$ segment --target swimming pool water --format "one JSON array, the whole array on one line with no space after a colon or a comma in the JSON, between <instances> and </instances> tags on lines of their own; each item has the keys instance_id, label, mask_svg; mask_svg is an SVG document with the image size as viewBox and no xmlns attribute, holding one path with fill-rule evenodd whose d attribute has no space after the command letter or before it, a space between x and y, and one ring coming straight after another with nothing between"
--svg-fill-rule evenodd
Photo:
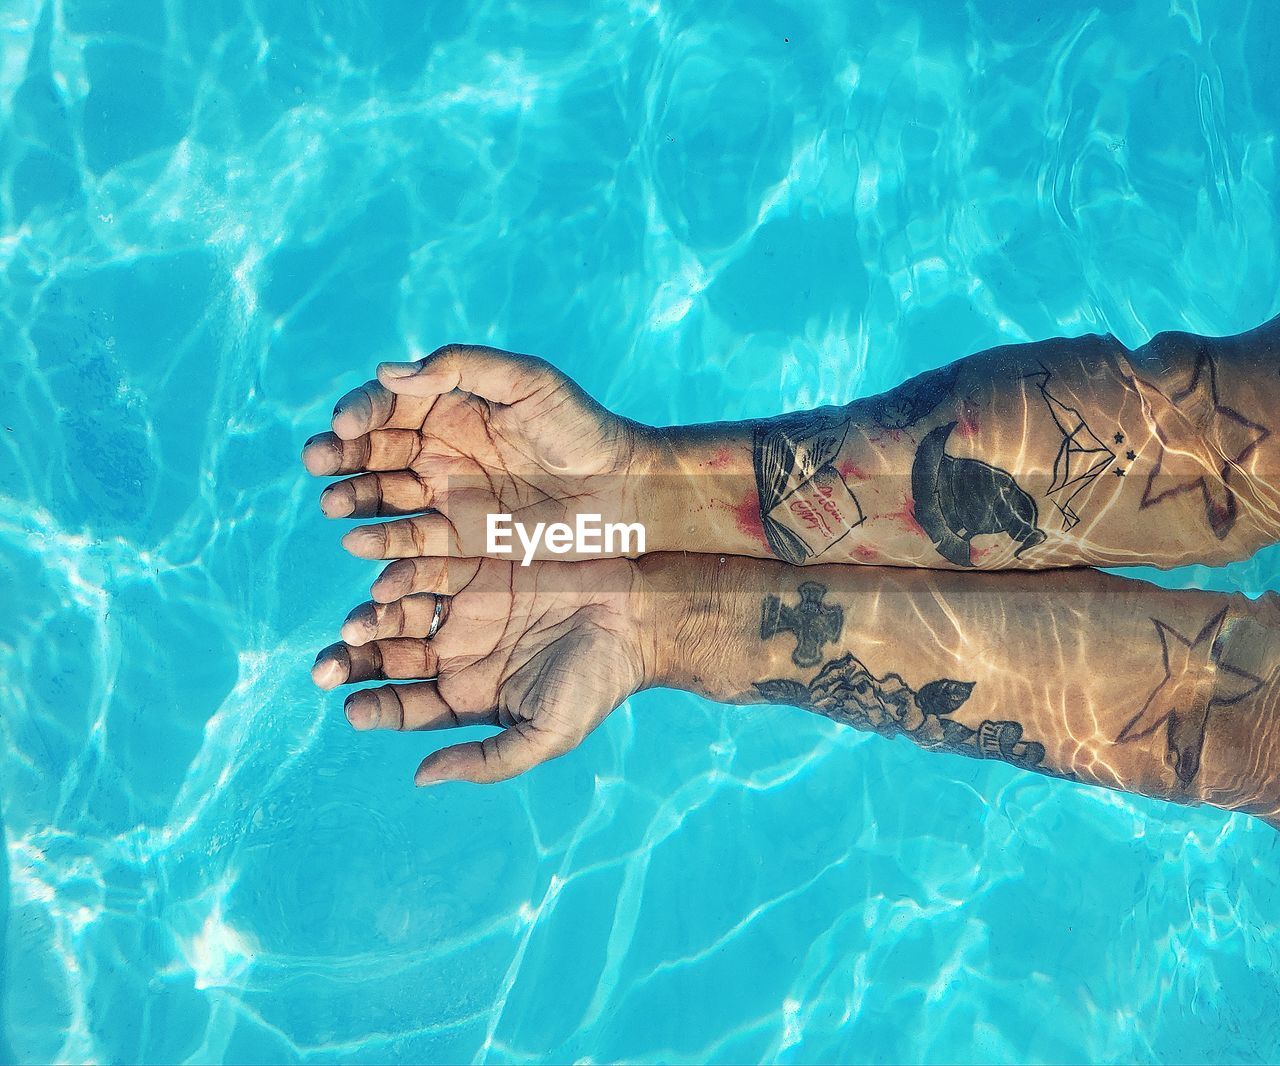
<instances>
[{"instance_id":1,"label":"swimming pool water","mask_svg":"<svg viewBox=\"0 0 1280 1066\"><path fill-rule=\"evenodd\" d=\"M1235 333L1277 313L1280 8L1261 0L1018 3L870 0L841 4L664 0L642 3L193 0L3 0L0 4L0 734L0 1061L294 1061L1273 1061L1280 1056L1280 850L1275 832L1242 816L1184 810L889 743L786 708L724 709L682 694L647 692L614 715L575 753L505 786L412 790L411 773L436 737L355 735L307 671L375 571L341 552L296 457L339 393L368 377L375 363L470 339L545 355L615 410L657 424L759 415L876 392L915 372L995 343L1106 329L1132 344L1163 328ZM1186 570L1162 580L1250 592L1280 587L1275 551L1222 571Z\"/></svg>"}]
</instances>

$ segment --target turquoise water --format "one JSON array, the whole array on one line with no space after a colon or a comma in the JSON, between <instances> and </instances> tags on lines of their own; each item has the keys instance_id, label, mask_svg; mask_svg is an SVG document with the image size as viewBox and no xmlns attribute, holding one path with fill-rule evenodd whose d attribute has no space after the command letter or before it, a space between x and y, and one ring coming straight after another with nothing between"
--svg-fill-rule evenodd
<instances>
[{"instance_id":1,"label":"turquoise water","mask_svg":"<svg viewBox=\"0 0 1280 1066\"><path fill-rule=\"evenodd\" d=\"M1065 1L1034 15L997 2L701 3L419 3L160 0L0 0L0 827L0 1060L195 1061L1080 1061L1262 1061L1280 1059L1280 850L1275 832L1244 817L1183 810L888 743L785 708L726 709L668 691L636 697L572 755L505 786L412 790L411 773L436 737L355 735L307 672L375 571L340 552L296 457L339 393L369 377L374 363L469 339L546 355L616 411L656 424L759 415L878 391L917 371L995 343L1106 329L1132 344L1163 328L1235 333L1277 313L1280 8L1260 0ZM1280 587L1280 555L1218 571L1189 570L1164 580L1250 592Z\"/></svg>"}]
</instances>

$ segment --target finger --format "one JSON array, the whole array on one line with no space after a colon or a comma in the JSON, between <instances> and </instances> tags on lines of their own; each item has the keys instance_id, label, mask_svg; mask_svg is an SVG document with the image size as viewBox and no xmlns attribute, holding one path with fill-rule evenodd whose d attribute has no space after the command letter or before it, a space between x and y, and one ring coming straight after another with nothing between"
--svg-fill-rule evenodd
<instances>
[{"instance_id":1,"label":"finger","mask_svg":"<svg viewBox=\"0 0 1280 1066\"><path fill-rule=\"evenodd\" d=\"M328 690L341 685L373 680L406 679L433 679L438 675L439 656L427 641L417 639L390 639L374 641L360 646L338 643L321 650L312 669L313 682L320 688Z\"/></svg>"},{"instance_id":2,"label":"finger","mask_svg":"<svg viewBox=\"0 0 1280 1066\"><path fill-rule=\"evenodd\" d=\"M370 381L341 397L335 406L332 419L332 429L337 436L345 440L351 440L378 429L420 429L431 403L412 396L400 396L388 390L377 381Z\"/></svg>"},{"instance_id":3,"label":"finger","mask_svg":"<svg viewBox=\"0 0 1280 1066\"><path fill-rule=\"evenodd\" d=\"M555 371L543 360L488 347L455 344L444 346L422 360L409 363L383 363L378 368L378 379L388 390L401 395L435 397L456 389L476 395L494 403L513 404L558 381Z\"/></svg>"},{"instance_id":4,"label":"finger","mask_svg":"<svg viewBox=\"0 0 1280 1066\"><path fill-rule=\"evenodd\" d=\"M329 485L321 494L320 503L323 512L328 518L366 517L411 514L431 509L441 509L445 493L436 491L422 475L404 470L365 474Z\"/></svg>"},{"instance_id":5,"label":"finger","mask_svg":"<svg viewBox=\"0 0 1280 1066\"><path fill-rule=\"evenodd\" d=\"M359 691L348 696L344 705L345 714L352 726L359 730L385 729L398 730L429 730L471 725L496 725L497 711L457 712L441 697L434 681L408 684L383 686Z\"/></svg>"},{"instance_id":6,"label":"finger","mask_svg":"<svg viewBox=\"0 0 1280 1066\"><path fill-rule=\"evenodd\" d=\"M352 610L343 624L341 632L342 639L347 645L360 646L375 640L402 637L428 639L434 625L435 633L439 632L447 621L450 604L449 597L426 593L407 596L389 603L364 603ZM437 604L440 608L439 623L435 622Z\"/></svg>"},{"instance_id":7,"label":"finger","mask_svg":"<svg viewBox=\"0 0 1280 1066\"><path fill-rule=\"evenodd\" d=\"M325 476L372 471L401 470L410 466L419 454L421 439L419 433L406 429L385 429L344 441L334 433L321 433L309 439L303 447L302 457L305 468L314 476Z\"/></svg>"},{"instance_id":8,"label":"finger","mask_svg":"<svg viewBox=\"0 0 1280 1066\"><path fill-rule=\"evenodd\" d=\"M453 527L443 514L430 514L358 527L345 534L342 539L342 547L357 557L367 559L382 559L457 556L461 553Z\"/></svg>"},{"instance_id":9,"label":"finger","mask_svg":"<svg viewBox=\"0 0 1280 1066\"><path fill-rule=\"evenodd\" d=\"M463 780L478 783L492 783L509 779L553 758L564 754L576 747L576 741L569 737L537 727L533 722L523 721L482 741L466 743L445 748L426 757L415 774L414 783L420 786L450 780Z\"/></svg>"},{"instance_id":10,"label":"finger","mask_svg":"<svg viewBox=\"0 0 1280 1066\"><path fill-rule=\"evenodd\" d=\"M373 583L371 594L373 601L385 604L409 595L431 592L454 597L469 585L482 564L482 560L473 559L426 558L408 558L394 560Z\"/></svg>"}]
</instances>

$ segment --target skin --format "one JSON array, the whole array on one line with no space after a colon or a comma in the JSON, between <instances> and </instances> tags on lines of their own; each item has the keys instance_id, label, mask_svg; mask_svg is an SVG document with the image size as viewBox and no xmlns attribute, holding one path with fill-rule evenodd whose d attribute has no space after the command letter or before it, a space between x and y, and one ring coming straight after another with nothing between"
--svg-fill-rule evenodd
<instances>
[{"instance_id":1,"label":"skin","mask_svg":"<svg viewBox=\"0 0 1280 1066\"><path fill-rule=\"evenodd\" d=\"M415 782L505 780L573 749L630 694L654 686L674 687L730 704L788 703L930 749L982 756L981 735L1017 735L1007 756L994 746L984 753L1030 770L1187 804L1207 804L1280 822L1280 601L1165 589L1093 571L987 575L832 566L799 568L771 561L689 555L650 555L639 561L514 564L503 561L431 561L415 566L406 598L357 606L342 628L343 641L320 652L313 675L324 689L371 680L410 681L357 691L346 699L346 715L356 729L436 730L486 724L499 730L484 740L444 747L424 760ZM762 609L772 600L794 607L804 582L821 588L820 607L839 623L820 627L820 665L796 665L803 623L762 632ZM447 597L448 614L434 638L426 640L437 594Z\"/></svg>"},{"instance_id":2,"label":"skin","mask_svg":"<svg viewBox=\"0 0 1280 1066\"><path fill-rule=\"evenodd\" d=\"M652 669L645 660L632 607L640 582L638 567L624 560L579 564L539 563L529 567L497 561L432 559L394 562L373 586L373 600L355 607L342 626L341 641L321 651L313 668L313 681L323 689L372 680L436 679L367 689L346 697L345 715L355 729L433 730L466 725L492 725L502 730L482 741L450 746L426 758L414 778L419 786L453 779L487 783L507 779L572 749L627 697L644 687ZM428 642L437 594L446 598L447 610L435 636ZM403 598L387 600L387 588L405 589Z\"/></svg>"},{"instance_id":3,"label":"skin","mask_svg":"<svg viewBox=\"0 0 1280 1066\"><path fill-rule=\"evenodd\" d=\"M301 457L312 476L342 477L322 491L321 510L329 518L410 516L358 527L344 535L343 546L358 557L373 559L408 557L478 557L484 554L484 515L506 513L526 524L561 521L581 512L616 516L637 511L631 475L648 449L651 431L609 413L543 360L474 346L448 346L418 364L383 364L378 377L345 395L336 404L330 430L308 439Z\"/></svg>"},{"instance_id":4,"label":"skin","mask_svg":"<svg viewBox=\"0 0 1280 1066\"><path fill-rule=\"evenodd\" d=\"M612 415L541 359L455 344L412 364L384 364L373 381L339 401L330 431L308 441L303 462L317 476L354 475L325 489L321 505L329 517L396 517L348 532L343 544L357 556L394 560L313 668L322 688L379 679L419 680L353 694L346 713L356 728L432 729L486 723L502 730L484 741L446 747L423 762L416 781L501 781L571 749L633 691L662 683L730 703L791 703L932 750L1003 759L1029 770L1182 802L1246 811L1276 824L1280 805L1276 700L1277 610L1273 597L1256 603L1195 592L1171 593L1089 571L978 576L948 571L1133 563L1162 566L1237 560L1280 538L1280 433L1274 432L1280 319L1233 339L1162 333L1134 352L1103 336L992 349L852 404L747 423L656 430ZM485 559L484 517L504 512L529 525L589 515L646 526L649 548L707 554L521 566ZM890 564L915 570L832 566L848 562ZM427 641L437 601L446 624Z\"/></svg>"},{"instance_id":5,"label":"skin","mask_svg":"<svg viewBox=\"0 0 1280 1066\"><path fill-rule=\"evenodd\" d=\"M1092 336L991 349L849 405L754 422L657 429L614 416L543 360L480 347L450 345L417 362L382 364L377 377L338 402L330 431L309 440L303 463L316 476L345 476L323 492L322 509L332 518L395 517L347 532L343 545L364 559L485 555L484 516L507 512L528 525L590 514L646 526L648 551L691 551L781 558L799 564L842 562L981 569L1140 564L1164 567L1237 560L1280 538L1280 427L1272 423L1280 398L1280 325L1280 318L1239 337L1211 339L1166 332L1133 352L1109 337Z\"/></svg>"}]
</instances>

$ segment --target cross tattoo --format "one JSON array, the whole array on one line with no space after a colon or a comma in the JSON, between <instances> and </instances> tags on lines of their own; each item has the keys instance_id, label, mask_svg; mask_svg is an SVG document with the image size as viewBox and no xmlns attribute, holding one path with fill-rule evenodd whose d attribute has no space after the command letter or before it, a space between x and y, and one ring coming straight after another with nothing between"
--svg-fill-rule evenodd
<instances>
[{"instance_id":1,"label":"cross tattoo","mask_svg":"<svg viewBox=\"0 0 1280 1066\"><path fill-rule=\"evenodd\" d=\"M798 586L799 602L793 606L786 605L777 596L767 595L763 601L761 623L761 638L766 639L785 633L792 633L797 638L797 645L791 656L794 664L801 667L810 667L819 664L823 645L836 640L840 635L843 623L843 609L839 606L822 603L828 588L818 583L807 580Z\"/></svg>"}]
</instances>

